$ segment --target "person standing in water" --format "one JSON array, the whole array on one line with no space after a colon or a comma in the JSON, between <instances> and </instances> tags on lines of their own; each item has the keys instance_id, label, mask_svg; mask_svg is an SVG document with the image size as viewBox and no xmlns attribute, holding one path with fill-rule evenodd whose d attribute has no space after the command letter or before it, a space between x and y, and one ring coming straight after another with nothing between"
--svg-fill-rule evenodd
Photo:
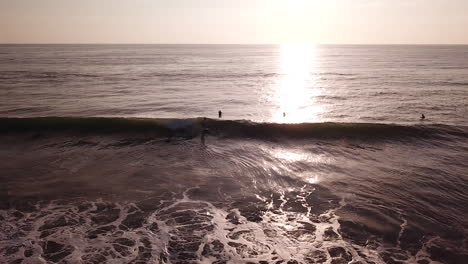
<instances>
[{"instance_id":1,"label":"person standing in water","mask_svg":"<svg viewBox=\"0 0 468 264\"><path fill-rule=\"evenodd\" d=\"M205 139L206 135L208 132L209 131L207 127L206 126L206 117L204 117L201 123L201 138L200 138L202 145L205 145Z\"/></svg>"},{"instance_id":2,"label":"person standing in water","mask_svg":"<svg viewBox=\"0 0 468 264\"><path fill-rule=\"evenodd\" d=\"M222 118L222 112L220 109L218 112L218 117L221 118Z\"/></svg>"}]
</instances>

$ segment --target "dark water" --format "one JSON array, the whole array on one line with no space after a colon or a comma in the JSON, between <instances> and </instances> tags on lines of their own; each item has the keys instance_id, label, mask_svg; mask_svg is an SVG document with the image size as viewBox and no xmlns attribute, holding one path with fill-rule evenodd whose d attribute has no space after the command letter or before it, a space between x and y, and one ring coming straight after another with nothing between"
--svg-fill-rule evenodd
<instances>
[{"instance_id":1,"label":"dark water","mask_svg":"<svg viewBox=\"0 0 468 264\"><path fill-rule=\"evenodd\" d=\"M468 92L466 85L466 47L320 47L319 66L296 59L294 53L280 60L282 50L274 47L110 46L1 46L0 105L0 189L0 263L427 263L466 263L468 259L468 128L465 117ZM215 115L221 104L225 117L203 121L209 130L204 147L201 143L202 119L195 117ZM180 120L158 119L81 118L85 116L146 117L186 118ZM313 75L314 68L320 85L305 76ZM419 113L424 111L428 119L419 122ZM60 118L36 118L39 116L77 116ZM276 72L278 58L283 72ZM296 87L291 93L281 89ZM231 119L250 119L255 121L235 121Z\"/></svg>"}]
</instances>

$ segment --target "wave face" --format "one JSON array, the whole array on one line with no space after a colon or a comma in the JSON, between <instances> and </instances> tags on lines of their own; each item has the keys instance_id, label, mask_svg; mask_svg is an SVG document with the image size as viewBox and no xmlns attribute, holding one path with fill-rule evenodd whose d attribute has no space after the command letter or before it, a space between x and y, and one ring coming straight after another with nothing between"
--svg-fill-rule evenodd
<instances>
[{"instance_id":1,"label":"wave face","mask_svg":"<svg viewBox=\"0 0 468 264\"><path fill-rule=\"evenodd\" d=\"M467 162L468 144L467 129L463 126L338 123L298 124L279 124L236 121L204 120L210 131L203 146L197 136L203 119L48 118L0 119L0 259L6 263L192 263L427 263L464 263L468 257ZM169 143L166 137L173 133Z\"/></svg>"},{"instance_id":2,"label":"wave face","mask_svg":"<svg viewBox=\"0 0 468 264\"><path fill-rule=\"evenodd\" d=\"M261 123L239 120L221 120L197 118L189 119L161 119L139 118L114 118L94 117L90 118L66 117L39 117L37 118L0 118L0 132L71 132L78 133L82 132L102 134L115 133L151 133L156 137L167 136L174 133L191 137L195 137L201 132L202 126L208 128L211 135L229 138L247 138L264 139L287 138L346 139L379 140L389 139L397 140L424 139L439 139L452 140L468 138L468 127L431 124L432 125L409 125L366 123L303 123L297 124L275 123Z\"/></svg>"}]
</instances>

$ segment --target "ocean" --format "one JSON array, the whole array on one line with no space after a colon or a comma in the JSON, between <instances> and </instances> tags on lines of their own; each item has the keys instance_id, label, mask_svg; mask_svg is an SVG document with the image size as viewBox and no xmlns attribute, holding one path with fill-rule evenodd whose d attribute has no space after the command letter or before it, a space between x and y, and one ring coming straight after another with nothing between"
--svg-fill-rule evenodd
<instances>
[{"instance_id":1,"label":"ocean","mask_svg":"<svg viewBox=\"0 0 468 264\"><path fill-rule=\"evenodd\" d=\"M0 222L0 263L269 263L280 264L333 263L468 263L468 60L468 46L350 45L0 45Z\"/></svg>"}]
</instances>

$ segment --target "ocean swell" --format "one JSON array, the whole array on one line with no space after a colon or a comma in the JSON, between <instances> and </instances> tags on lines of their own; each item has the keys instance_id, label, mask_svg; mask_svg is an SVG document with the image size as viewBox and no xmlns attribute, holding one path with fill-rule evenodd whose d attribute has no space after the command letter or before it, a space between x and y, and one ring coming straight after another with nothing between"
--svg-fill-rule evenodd
<instances>
[{"instance_id":1,"label":"ocean swell","mask_svg":"<svg viewBox=\"0 0 468 264\"><path fill-rule=\"evenodd\" d=\"M117 118L95 117L88 118L80 117L39 117L35 118L0 118L0 132L76 132L99 133L133 133L150 132L156 137L166 137L175 131L195 136L200 133L202 126L208 127L210 135L232 138L274 139L279 137L288 138L347 139L373 140L386 139L402 140L411 139L430 139L434 138L450 140L460 138L468 139L468 128L463 126L454 126L434 124L426 125L408 125L373 123L301 123L297 124L283 123L259 123L242 120L222 120L195 118L187 119L163 119L141 118Z\"/></svg>"}]
</instances>

